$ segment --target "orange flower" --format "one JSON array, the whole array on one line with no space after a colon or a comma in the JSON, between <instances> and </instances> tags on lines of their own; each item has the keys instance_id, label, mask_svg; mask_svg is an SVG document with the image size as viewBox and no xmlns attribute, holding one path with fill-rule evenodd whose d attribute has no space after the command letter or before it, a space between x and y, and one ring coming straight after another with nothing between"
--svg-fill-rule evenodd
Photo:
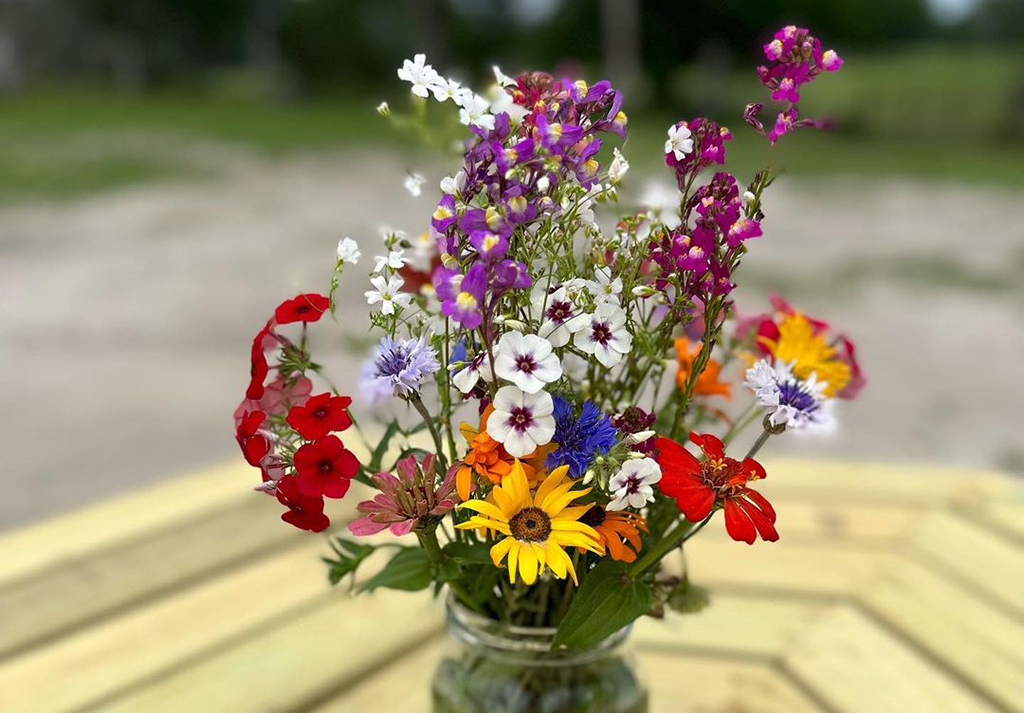
<instances>
[{"instance_id":1,"label":"orange flower","mask_svg":"<svg viewBox=\"0 0 1024 713\"><path fill-rule=\"evenodd\" d=\"M464 501L468 499L475 475L486 478L495 485L500 484L503 477L510 472L515 459L507 453L501 444L490 437L486 431L487 420L493 410L489 405L482 415L478 430L467 423L460 424L460 430L469 445L469 450L456 471L456 486L460 499ZM539 467L538 460L542 462L547 453L540 448L521 461L525 475L530 482L535 478Z\"/></svg>"},{"instance_id":2,"label":"orange flower","mask_svg":"<svg viewBox=\"0 0 1024 713\"><path fill-rule=\"evenodd\" d=\"M731 394L731 384L719 380L721 364L712 358L708 360L705 368L698 377L694 385L693 395L697 396L702 395L708 396L719 395L729 398ZM677 383L679 387L685 389L693 368L694 361L699 351L696 346L691 352L689 339L683 337L675 339L675 347L679 364L677 375Z\"/></svg>"},{"instance_id":3,"label":"orange flower","mask_svg":"<svg viewBox=\"0 0 1024 713\"><path fill-rule=\"evenodd\" d=\"M595 504L580 518L580 522L590 525L599 535L599 541L613 559L629 563L634 561L641 548L640 531L647 532L646 520L637 514L624 511L610 511L599 505Z\"/></svg>"}]
</instances>

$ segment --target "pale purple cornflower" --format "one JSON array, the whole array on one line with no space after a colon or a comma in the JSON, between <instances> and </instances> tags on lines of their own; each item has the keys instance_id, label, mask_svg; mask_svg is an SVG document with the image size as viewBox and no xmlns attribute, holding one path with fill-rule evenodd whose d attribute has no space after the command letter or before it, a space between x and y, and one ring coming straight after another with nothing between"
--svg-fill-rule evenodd
<instances>
[{"instance_id":1,"label":"pale purple cornflower","mask_svg":"<svg viewBox=\"0 0 1024 713\"><path fill-rule=\"evenodd\" d=\"M746 385L754 392L757 403L768 409L769 421L772 425L785 424L788 429L799 430L808 428L829 429L835 426L831 411L831 400L823 393L828 383L817 380L816 374L812 373L807 379L800 379L793 374L790 365L779 363L773 365L763 358L746 372Z\"/></svg>"},{"instance_id":2,"label":"pale purple cornflower","mask_svg":"<svg viewBox=\"0 0 1024 713\"><path fill-rule=\"evenodd\" d=\"M378 345L374 359L374 378L386 380L396 396L407 396L417 393L423 378L438 371L440 367L434 349L423 340L407 339L395 339L385 336Z\"/></svg>"}]
</instances>

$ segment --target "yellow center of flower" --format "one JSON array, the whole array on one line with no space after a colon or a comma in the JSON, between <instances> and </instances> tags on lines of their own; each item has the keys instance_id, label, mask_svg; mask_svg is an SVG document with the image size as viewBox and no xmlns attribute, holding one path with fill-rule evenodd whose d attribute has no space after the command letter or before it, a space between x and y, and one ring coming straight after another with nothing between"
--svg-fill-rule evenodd
<instances>
[{"instance_id":1,"label":"yellow center of flower","mask_svg":"<svg viewBox=\"0 0 1024 713\"><path fill-rule=\"evenodd\" d=\"M588 90L588 85L584 80L580 79L574 83L580 94L586 94Z\"/></svg>"},{"instance_id":2,"label":"yellow center of flower","mask_svg":"<svg viewBox=\"0 0 1024 713\"><path fill-rule=\"evenodd\" d=\"M592 158L585 161L584 166L584 170L586 175L594 175L597 171L599 167L599 162Z\"/></svg>"},{"instance_id":3,"label":"yellow center of flower","mask_svg":"<svg viewBox=\"0 0 1024 713\"><path fill-rule=\"evenodd\" d=\"M463 291L456 297L456 304L460 309L471 310L476 308L478 303L476 298L470 293Z\"/></svg>"},{"instance_id":4,"label":"yellow center of flower","mask_svg":"<svg viewBox=\"0 0 1024 713\"><path fill-rule=\"evenodd\" d=\"M525 507L509 520L509 528L512 535L517 540L527 542L544 542L551 532L551 519L544 511L536 507Z\"/></svg>"},{"instance_id":5,"label":"yellow center of flower","mask_svg":"<svg viewBox=\"0 0 1024 713\"><path fill-rule=\"evenodd\" d=\"M562 134L562 125L559 123L550 123L548 129L549 138L553 140L557 140L561 138Z\"/></svg>"},{"instance_id":6,"label":"yellow center of flower","mask_svg":"<svg viewBox=\"0 0 1024 713\"><path fill-rule=\"evenodd\" d=\"M618 125L626 125L628 121L627 115L623 111L619 111L614 118L613 122Z\"/></svg>"},{"instance_id":7,"label":"yellow center of flower","mask_svg":"<svg viewBox=\"0 0 1024 713\"><path fill-rule=\"evenodd\" d=\"M525 197L521 196L514 196L508 200L509 208L515 213L523 213L527 206L527 201Z\"/></svg>"},{"instance_id":8,"label":"yellow center of flower","mask_svg":"<svg viewBox=\"0 0 1024 713\"><path fill-rule=\"evenodd\" d=\"M488 233L484 239L482 245L484 253L488 252L496 246L500 240L499 236L492 233Z\"/></svg>"},{"instance_id":9,"label":"yellow center of flower","mask_svg":"<svg viewBox=\"0 0 1024 713\"><path fill-rule=\"evenodd\" d=\"M500 229L503 221L501 214L492 206L488 206L485 213L485 222L492 231L496 231Z\"/></svg>"},{"instance_id":10,"label":"yellow center of flower","mask_svg":"<svg viewBox=\"0 0 1024 713\"><path fill-rule=\"evenodd\" d=\"M452 217L452 212L445 206L439 205L433 214L433 218L436 220L445 220Z\"/></svg>"}]
</instances>

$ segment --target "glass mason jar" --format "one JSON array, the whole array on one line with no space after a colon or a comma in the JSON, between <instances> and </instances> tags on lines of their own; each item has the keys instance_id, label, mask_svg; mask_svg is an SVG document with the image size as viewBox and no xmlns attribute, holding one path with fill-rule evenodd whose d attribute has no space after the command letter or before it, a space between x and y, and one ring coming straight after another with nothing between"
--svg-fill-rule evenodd
<instances>
[{"instance_id":1,"label":"glass mason jar","mask_svg":"<svg viewBox=\"0 0 1024 713\"><path fill-rule=\"evenodd\" d=\"M447 627L453 641L452 650L440 662L432 683L433 713L644 713L648 710L647 693L637 677L634 655L625 645L631 627L624 628L592 648L578 651L552 651L550 647L556 629L512 626L473 613L449 597L447 605Z\"/></svg>"}]
</instances>

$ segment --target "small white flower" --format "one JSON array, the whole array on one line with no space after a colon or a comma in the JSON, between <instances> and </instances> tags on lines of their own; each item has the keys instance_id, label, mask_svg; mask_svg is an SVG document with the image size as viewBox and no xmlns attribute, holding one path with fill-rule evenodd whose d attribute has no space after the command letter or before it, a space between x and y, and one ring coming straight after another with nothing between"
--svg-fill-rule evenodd
<instances>
[{"instance_id":1,"label":"small white flower","mask_svg":"<svg viewBox=\"0 0 1024 713\"><path fill-rule=\"evenodd\" d=\"M400 270L409 260L404 257L404 250L397 251L392 251L386 256L375 256L375 266L372 273L381 273L385 268L389 268L393 270Z\"/></svg>"},{"instance_id":2,"label":"small white flower","mask_svg":"<svg viewBox=\"0 0 1024 713\"><path fill-rule=\"evenodd\" d=\"M443 102L449 99L455 101L460 92L461 84L457 81L438 75L435 80L429 87L438 102Z\"/></svg>"},{"instance_id":3,"label":"small white flower","mask_svg":"<svg viewBox=\"0 0 1024 713\"><path fill-rule=\"evenodd\" d=\"M500 338L494 364L494 373L503 379L515 383L517 387L528 394L534 394L542 390L546 384L556 381L562 376L562 369L558 356L553 353L552 346L549 341L538 336L509 330Z\"/></svg>"},{"instance_id":4,"label":"small white flower","mask_svg":"<svg viewBox=\"0 0 1024 713\"><path fill-rule=\"evenodd\" d=\"M651 486L659 481L662 476L660 467L656 461L650 458L645 457L626 461L616 475L612 477L609 483L609 489L613 494L613 500L606 506L609 511L621 510L627 507L638 509L643 507L654 500L654 492Z\"/></svg>"},{"instance_id":5,"label":"small white flower","mask_svg":"<svg viewBox=\"0 0 1024 713\"><path fill-rule=\"evenodd\" d=\"M425 98L429 96L430 86L435 83L438 76L436 71L429 64L425 64L425 54L416 54L413 60L405 60L402 67L397 72L399 78L412 84L411 90L413 94Z\"/></svg>"},{"instance_id":6,"label":"small white flower","mask_svg":"<svg viewBox=\"0 0 1024 713\"><path fill-rule=\"evenodd\" d=\"M632 336L626 328L626 315L618 305L608 302L597 304L595 312L587 317L587 322L575 339L576 347L589 354L593 354L602 365L608 368L615 367L632 348Z\"/></svg>"},{"instance_id":7,"label":"small white flower","mask_svg":"<svg viewBox=\"0 0 1024 713\"><path fill-rule=\"evenodd\" d=\"M625 435L624 442L630 445L633 445L645 442L657 434L652 430L645 430Z\"/></svg>"},{"instance_id":8,"label":"small white flower","mask_svg":"<svg viewBox=\"0 0 1024 713\"><path fill-rule=\"evenodd\" d=\"M386 280L384 276L379 275L371 279L371 283L375 289L364 293L369 305L381 303L380 311L386 315L394 314L398 308L408 307L412 300L412 295L400 291L405 282L401 278L394 276Z\"/></svg>"},{"instance_id":9,"label":"small white flower","mask_svg":"<svg viewBox=\"0 0 1024 713\"><path fill-rule=\"evenodd\" d=\"M571 335L586 326L587 320L586 316L577 309L564 286L561 286L549 295L542 287L533 293L532 300L534 311L541 323L538 335L546 339L556 348L565 346L571 340Z\"/></svg>"},{"instance_id":10,"label":"small white flower","mask_svg":"<svg viewBox=\"0 0 1024 713\"><path fill-rule=\"evenodd\" d=\"M424 231L408 240L411 245L411 257L406 258L406 263L416 270L422 272L430 272L432 262L437 252L436 240L431 236L429 231Z\"/></svg>"},{"instance_id":11,"label":"small white flower","mask_svg":"<svg viewBox=\"0 0 1024 713\"><path fill-rule=\"evenodd\" d=\"M499 86L504 87L516 85L516 80L504 74L497 65L493 65L492 68L496 81Z\"/></svg>"},{"instance_id":12,"label":"small white flower","mask_svg":"<svg viewBox=\"0 0 1024 713\"><path fill-rule=\"evenodd\" d=\"M467 394L472 391L481 378L487 381L491 381L493 377L490 367L489 359L486 353L482 351L476 355L472 361L465 367L453 374L452 381L463 394Z\"/></svg>"},{"instance_id":13,"label":"small white flower","mask_svg":"<svg viewBox=\"0 0 1024 713\"><path fill-rule=\"evenodd\" d=\"M388 102L383 101L376 107L376 110L381 116L385 117L390 116L391 112Z\"/></svg>"},{"instance_id":14,"label":"small white flower","mask_svg":"<svg viewBox=\"0 0 1024 713\"><path fill-rule=\"evenodd\" d=\"M680 202L683 195L674 187L670 188L661 182L649 181L645 186L640 201L646 208L651 219L662 224L671 231L681 224L679 213ZM637 234L639 239L646 239L651 227L651 220L644 222Z\"/></svg>"},{"instance_id":15,"label":"small white flower","mask_svg":"<svg viewBox=\"0 0 1024 713\"><path fill-rule=\"evenodd\" d=\"M465 187L466 181L466 172L460 169L454 176L447 176L442 179L440 183L440 190L444 193L450 195L457 196L461 194Z\"/></svg>"},{"instance_id":16,"label":"small white flower","mask_svg":"<svg viewBox=\"0 0 1024 713\"><path fill-rule=\"evenodd\" d=\"M553 398L545 391L529 394L514 386L504 386L497 391L493 404L494 409L487 421L487 434L502 444L509 455L518 458L526 457L538 447L550 443L555 431L555 421L553 415Z\"/></svg>"},{"instance_id":17,"label":"small white flower","mask_svg":"<svg viewBox=\"0 0 1024 713\"><path fill-rule=\"evenodd\" d=\"M618 148L613 148L613 159L608 170L609 179L613 185L619 183L629 170L630 165Z\"/></svg>"},{"instance_id":18,"label":"small white flower","mask_svg":"<svg viewBox=\"0 0 1024 713\"><path fill-rule=\"evenodd\" d=\"M621 278L611 278L611 272L610 268L606 266L595 270L595 280L587 280L587 286L588 290L594 298L596 303L601 304L607 302L618 305L623 285Z\"/></svg>"},{"instance_id":19,"label":"small white flower","mask_svg":"<svg viewBox=\"0 0 1024 713\"><path fill-rule=\"evenodd\" d=\"M337 251L337 259L343 263L357 264L361 254L359 247L356 241L349 237L346 237L338 242Z\"/></svg>"},{"instance_id":20,"label":"small white flower","mask_svg":"<svg viewBox=\"0 0 1024 713\"><path fill-rule=\"evenodd\" d=\"M682 160L685 155L693 151L693 143L690 130L685 126L678 126L674 125L668 129L668 139L665 143L664 152L667 154L671 153L675 156L676 160Z\"/></svg>"},{"instance_id":21,"label":"small white flower","mask_svg":"<svg viewBox=\"0 0 1024 713\"><path fill-rule=\"evenodd\" d=\"M490 103L484 98L474 94L472 97L465 100L463 106L459 113L460 121L463 125L474 126L489 131L493 130L495 125L495 117L489 113Z\"/></svg>"},{"instance_id":22,"label":"small white flower","mask_svg":"<svg viewBox=\"0 0 1024 713\"><path fill-rule=\"evenodd\" d=\"M409 173L404 181L404 188L414 197L419 197L422 193L422 187L426 182L426 178L420 174L416 173Z\"/></svg>"},{"instance_id":23,"label":"small white flower","mask_svg":"<svg viewBox=\"0 0 1024 713\"><path fill-rule=\"evenodd\" d=\"M540 193L545 193L549 190L550 186L550 180L547 175L543 175L537 180L536 185L537 191Z\"/></svg>"}]
</instances>

